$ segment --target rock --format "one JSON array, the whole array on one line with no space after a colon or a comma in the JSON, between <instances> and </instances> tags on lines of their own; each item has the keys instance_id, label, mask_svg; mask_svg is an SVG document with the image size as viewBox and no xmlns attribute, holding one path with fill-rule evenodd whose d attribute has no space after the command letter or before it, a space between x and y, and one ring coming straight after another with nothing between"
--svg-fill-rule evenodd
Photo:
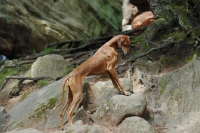
<instances>
[{"instance_id":1,"label":"rock","mask_svg":"<svg viewBox=\"0 0 200 133\"><path fill-rule=\"evenodd\" d=\"M65 133L104 133L103 130L98 127L85 125L77 125L77 127L74 123L74 125L67 128Z\"/></svg>"},{"instance_id":2,"label":"rock","mask_svg":"<svg viewBox=\"0 0 200 133\"><path fill-rule=\"evenodd\" d=\"M138 67L136 67L133 75L131 78L133 83L132 82L133 86L133 92L136 93L144 93L148 91L149 91L150 87L149 82L147 76L148 75L146 75L142 72L140 71Z\"/></svg>"},{"instance_id":3,"label":"rock","mask_svg":"<svg viewBox=\"0 0 200 133\"><path fill-rule=\"evenodd\" d=\"M162 113L165 123L165 124L168 129L167 133L184 133L182 132L195 133L200 132L200 102L199 98L200 94L200 60L196 60L189 63L177 70L170 73L164 75L158 79L158 83L159 101L162 105L166 105L166 106Z\"/></svg>"},{"instance_id":4,"label":"rock","mask_svg":"<svg viewBox=\"0 0 200 133\"><path fill-rule=\"evenodd\" d=\"M61 106L54 110L53 108L60 102L62 88L61 90L62 83L64 79L62 79L35 91L30 94L23 100L18 103L11 108L8 112L11 116L11 118L8 124L8 131L13 130L17 128L19 129L30 128L34 128L46 130L52 128L50 129L61 126L60 125L60 115L59 115L64 105L64 101ZM85 123L89 123L91 122L89 119L88 115L84 109L83 108L79 108L76 112L75 110L75 115L73 118L73 122L75 122L78 120L82 120L84 124ZM67 122L67 116L65 112L64 122ZM63 100L65 101L66 96Z\"/></svg>"},{"instance_id":5,"label":"rock","mask_svg":"<svg viewBox=\"0 0 200 133\"><path fill-rule=\"evenodd\" d=\"M163 115L162 115L158 113L157 113L155 114L154 115L154 124L157 126L165 126L165 123Z\"/></svg>"},{"instance_id":6,"label":"rock","mask_svg":"<svg viewBox=\"0 0 200 133\"><path fill-rule=\"evenodd\" d=\"M111 81L108 81L104 82L100 81L93 85L92 89L95 97L97 108L97 109L94 115L95 119L97 120L99 124L104 125L108 124L109 125L116 125L121 122L124 118L125 116L129 115L136 115L140 116L145 112L146 106L146 100L144 95L142 94L133 94L130 96L126 96L122 94L119 94L117 90L114 89L112 84ZM125 89L130 92L130 91L132 88L131 80L123 78L120 78L120 80Z\"/></svg>"},{"instance_id":7,"label":"rock","mask_svg":"<svg viewBox=\"0 0 200 133\"><path fill-rule=\"evenodd\" d=\"M142 94L132 94L131 96L119 95L115 93L116 94L109 94L111 95L111 99L110 97L105 97L104 100L103 99L98 107L97 105L97 110L95 113L95 117L99 124L102 125L116 125L120 123L125 117L130 116L143 116L141 115L145 114L146 106L146 100L144 95Z\"/></svg>"},{"instance_id":8,"label":"rock","mask_svg":"<svg viewBox=\"0 0 200 133\"><path fill-rule=\"evenodd\" d=\"M49 54L51 55L46 55L42 57L37 58L37 60L32 64L31 69L31 77L56 77L54 78L61 76L63 76L64 72L66 68L66 62L64 58L62 56L54 54Z\"/></svg>"},{"instance_id":9,"label":"rock","mask_svg":"<svg viewBox=\"0 0 200 133\"><path fill-rule=\"evenodd\" d=\"M109 80L105 82L101 81L100 81L93 85L92 89L95 97L95 101L97 102L97 106L102 100L102 98L104 99L106 97L111 97L111 95L110 95L112 92L118 94L118 91L115 89L114 88L112 83L111 80ZM132 87L131 80L130 80L126 78L121 78L119 79L122 84L124 87L126 91L132 92Z\"/></svg>"},{"instance_id":10,"label":"rock","mask_svg":"<svg viewBox=\"0 0 200 133\"><path fill-rule=\"evenodd\" d=\"M20 131L15 131L5 132L8 133L44 133L41 131L36 130L38 129L31 128L27 128L29 129L18 130Z\"/></svg>"},{"instance_id":11,"label":"rock","mask_svg":"<svg viewBox=\"0 0 200 133\"><path fill-rule=\"evenodd\" d=\"M11 1L1 1L0 11L2 14L0 18L0 54L3 54L10 58L17 58L35 53L41 52L44 48L45 45L51 44L68 40L76 39L80 39L88 37L96 37L107 33L108 31L110 34L114 33L120 29L121 17L119 14L121 14L121 6L118 1L112 1L114 2L97 0L92 2L91 1L83 0L80 4L80 0L67 1L53 0L49 0L44 2L39 0L30 1L24 0L18 1L18 2L10 0ZM102 11L98 10L101 8Z\"/></svg>"},{"instance_id":12,"label":"rock","mask_svg":"<svg viewBox=\"0 0 200 133\"><path fill-rule=\"evenodd\" d=\"M73 122L80 121L81 120L83 124L87 123L89 120L89 118L87 113L82 107L78 109L75 114L73 118Z\"/></svg>"},{"instance_id":13,"label":"rock","mask_svg":"<svg viewBox=\"0 0 200 133\"><path fill-rule=\"evenodd\" d=\"M154 131L150 124L145 120L139 117L130 117L126 118L119 126L118 129L118 133L134 133L132 132L137 133L154 133Z\"/></svg>"},{"instance_id":14,"label":"rock","mask_svg":"<svg viewBox=\"0 0 200 133\"><path fill-rule=\"evenodd\" d=\"M9 110L8 109L8 114L10 114L11 118L8 124L8 131L13 130L17 128L20 129L23 127L23 129L26 128L39 128L43 129L51 127L51 128L58 127L59 127L60 123L59 114L62 109L62 105L53 111L54 106L55 108L56 103L60 102L61 94L61 86L64 79L62 79L33 92L30 94L23 100L18 103ZM67 120L66 116L64 117L65 121Z\"/></svg>"},{"instance_id":15,"label":"rock","mask_svg":"<svg viewBox=\"0 0 200 133\"><path fill-rule=\"evenodd\" d=\"M0 64L2 61L6 61L7 59L8 58L4 55L0 55Z\"/></svg>"},{"instance_id":16,"label":"rock","mask_svg":"<svg viewBox=\"0 0 200 133\"><path fill-rule=\"evenodd\" d=\"M9 120L10 116L11 115L7 114L7 112L5 108L6 107L0 106L0 132L2 132L6 131L6 125Z\"/></svg>"}]
</instances>

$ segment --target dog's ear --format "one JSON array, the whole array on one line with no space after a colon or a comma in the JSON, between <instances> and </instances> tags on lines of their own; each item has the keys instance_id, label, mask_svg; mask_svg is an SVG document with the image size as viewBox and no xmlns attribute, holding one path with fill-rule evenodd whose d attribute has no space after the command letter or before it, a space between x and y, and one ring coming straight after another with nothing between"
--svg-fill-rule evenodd
<instances>
[{"instance_id":1,"label":"dog's ear","mask_svg":"<svg viewBox=\"0 0 200 133\"><path fill-rule=\"evenodd\" d=\"M120 37L121 43L124 43L125 39L124 37Z\"/></svg>"},{"instance_id":2,"label":"dog's ear","mask_svg":"<svg viewBox=\"0 0 200 133\"><path fill-rule=\"evenodd\" d=\"M128 36L125 37L127 38L125 39L130 40L130 37Z\"/></svg>"},{"instance_id":3,"label":"dog's ear","mask_svg":"<svg viewBox=\"0 0 200 133\"><path fill-rule=\"evenodd\" d=\"M128 36L126 36L126 40L130 45L130 37Z\"/></svg>"},{"instance_id":4,"label":"dog's ear","mask_svg":"<svg viewBox=\"0 0 200 133\"><path fill-rule=\"evenodd\" d=\"M125 39L124 37L120 37L117 41L119 46L122 47L120 46L124 43Z\"/></svg>"}]
</instances>

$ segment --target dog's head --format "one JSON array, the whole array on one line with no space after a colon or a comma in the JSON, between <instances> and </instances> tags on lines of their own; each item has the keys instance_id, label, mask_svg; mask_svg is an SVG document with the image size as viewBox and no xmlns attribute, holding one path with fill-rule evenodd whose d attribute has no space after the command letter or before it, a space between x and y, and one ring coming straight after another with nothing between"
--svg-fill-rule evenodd
<instances>
[{"instance_id":1,"label":"dog's head","mask_svg":"<svg viewBox=\"0 0 200 133\"><path fill-rule=\"evenodd\" d=\"M131 46L129 36L121 35L120 35L117 41L119 47L120 46L121 47L125 55L126 54L127 54L130 48L130 44Z\"/></svg>"}]
</instances>

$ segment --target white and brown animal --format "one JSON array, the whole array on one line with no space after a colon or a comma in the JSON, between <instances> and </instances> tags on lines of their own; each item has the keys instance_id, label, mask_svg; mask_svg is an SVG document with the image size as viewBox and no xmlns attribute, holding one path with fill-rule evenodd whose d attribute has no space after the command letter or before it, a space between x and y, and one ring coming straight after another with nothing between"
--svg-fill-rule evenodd
<instances>
[{"instance_id":1,"label":"white and brown animal","mask_svg":"<svg viewBox=\"0 0 200 133\"><path fill-rule=\"evenodd\" d=\"M131 23L134 18L138 15L139 11L137 7L137 6L134 5L129 2L131 0L123 0L122 9L123 13L122 26L122 31L129 30L133 29L131 27Z\"/></svg>"}]
</instances>

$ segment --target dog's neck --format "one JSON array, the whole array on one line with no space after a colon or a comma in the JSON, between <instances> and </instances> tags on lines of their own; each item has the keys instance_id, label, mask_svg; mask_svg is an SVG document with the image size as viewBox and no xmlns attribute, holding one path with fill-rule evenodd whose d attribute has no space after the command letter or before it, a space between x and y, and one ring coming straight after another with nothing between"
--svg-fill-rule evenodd
<instances>
[{"instance_id":1,"label":"dog's neck","mask_svg":"<svg viewBox=\"0 0 200 133\"><path fill-rule=\"evenodd\" d=\"M119 48L118 42L117 42L120 36L115 36L117 37L112 38L110 41L105 44L106 46L113 47L115 50L118 46Z\"/></svg>"}]
</instances>

